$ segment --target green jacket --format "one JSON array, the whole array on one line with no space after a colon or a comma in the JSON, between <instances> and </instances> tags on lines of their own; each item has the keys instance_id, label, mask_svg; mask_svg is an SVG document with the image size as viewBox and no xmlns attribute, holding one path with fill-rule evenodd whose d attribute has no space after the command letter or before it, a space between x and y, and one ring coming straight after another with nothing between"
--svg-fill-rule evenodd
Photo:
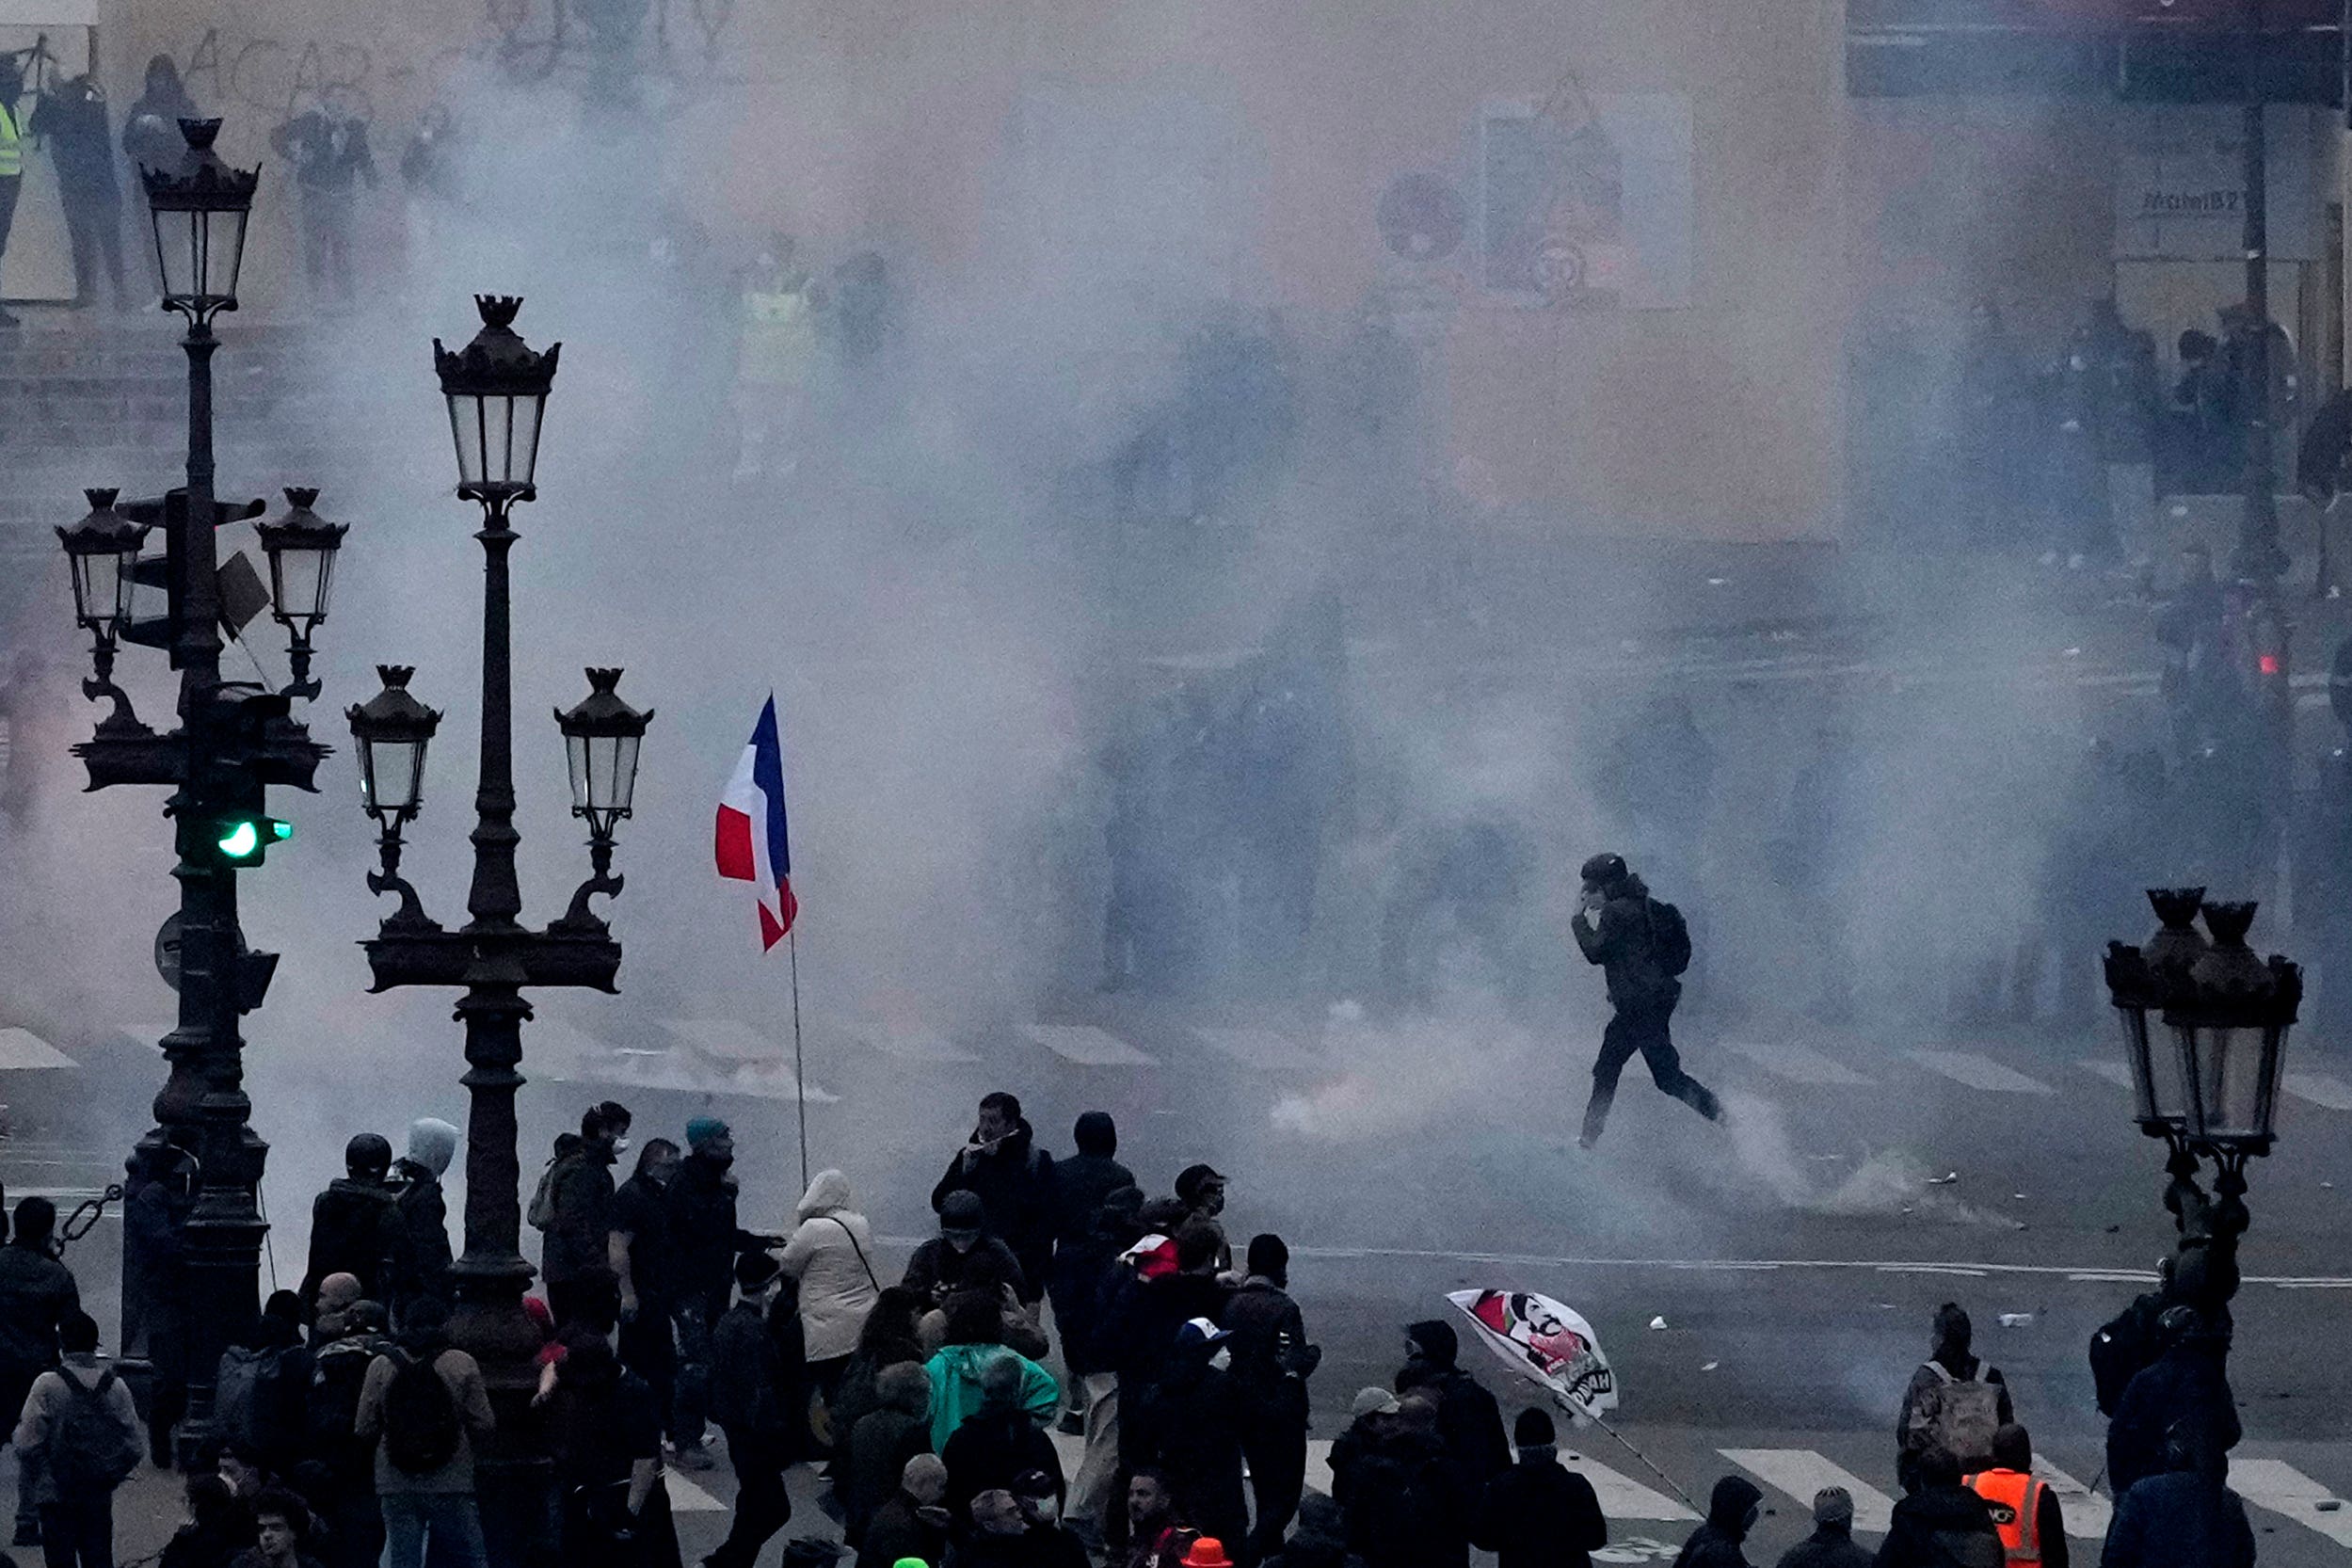
<instances>
[{"instance_id":1,"label":"green jacket","mask_svg":"<svg viewBox=\"0 0 2352 1568\"><path fill-rule=\"evenodd\" d=\"M997 1356L1013 1356L1023 1368L1022 1403L1041 1431L1051 1425L1059 1403L1060 1388L1052 1374L1041 1366L1003 1347L989 1345L953 1345L941 1348L926 1364L931 1388L931 1429L933 1452L938 1452L968 1416L979 1410L984 1402L979 1379L982 1368Z\"/></svg>"}]
</instances>

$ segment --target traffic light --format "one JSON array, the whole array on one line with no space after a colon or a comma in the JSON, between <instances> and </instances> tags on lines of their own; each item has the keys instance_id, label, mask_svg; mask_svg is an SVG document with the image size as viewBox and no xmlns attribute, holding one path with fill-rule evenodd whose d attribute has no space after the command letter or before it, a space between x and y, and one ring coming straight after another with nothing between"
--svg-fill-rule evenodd
<instances>
[{"instance_id":1,"label":"traffic light","mask_svg":"<svg viewBox=\"0 0 2352 1568\"><path fill-rule=\"evenodd\" d=\"M292 839L292 824L261 814L234 814L215 819L205 830L205 838L224 864L238 867L263 864L271 845Z\"/></svg>"}]
</instances>

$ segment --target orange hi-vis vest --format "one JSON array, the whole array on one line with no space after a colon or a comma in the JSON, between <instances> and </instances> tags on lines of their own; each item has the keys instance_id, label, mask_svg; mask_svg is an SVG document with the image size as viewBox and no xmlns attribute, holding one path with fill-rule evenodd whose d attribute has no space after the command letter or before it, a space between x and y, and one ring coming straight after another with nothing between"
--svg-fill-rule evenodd
<instances>
[{"instance_id":1,"label":"orange hi-vis vest","mask_svg":"<svg viewBox=\"0 0 2352 1568\"><path fill-rule=\"evenodd\" d=\"M1967 1486L1985 1500L2003 1544L2008 1563L2013 1568L2038 1568L2042 1557L2039 1528L2040 1506L2046 1483L2032 1476L2009 1469L1993 1469L1965 1478Z\"/></svg>"}]
</instances>

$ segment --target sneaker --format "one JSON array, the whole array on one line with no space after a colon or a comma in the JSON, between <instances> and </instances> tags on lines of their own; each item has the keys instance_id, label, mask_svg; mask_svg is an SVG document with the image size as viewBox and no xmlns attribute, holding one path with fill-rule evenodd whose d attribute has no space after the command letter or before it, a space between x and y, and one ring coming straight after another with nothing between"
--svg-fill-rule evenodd
<instances>
[{"instance_id":1,"label":"sneaker","mask_svg":"<svg viewBox=\"0 0 2352 1568\"><path fill-rule=\"evenodd\" d=\"M708 1471L714 1467L715 1462L701 1444L689 1444L676 1449L675 1461L680 1469L693 1471Z\"/></svg>"},{"instance_id":2,"label":"sneaker","mask_svg":"<svg viewBox=\"0 0 2352 1568\"><path fill-rule=\"evenodd\" d=\"M1597 1144L1597 1138L1591 1134L1581 1134L1577 1140L1578 1147L1582 1150L1590 1152L1594 1149Z\"/></svg>"}]
</instances>

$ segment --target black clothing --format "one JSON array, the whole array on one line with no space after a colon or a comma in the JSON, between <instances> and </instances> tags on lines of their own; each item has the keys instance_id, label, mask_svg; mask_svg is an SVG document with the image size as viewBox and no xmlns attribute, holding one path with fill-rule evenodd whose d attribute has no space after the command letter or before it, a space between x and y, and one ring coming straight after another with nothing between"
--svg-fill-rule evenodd
<instances>
[{"instance_id":1,"label":"black clothing","mask_svg":"<svg viewBox=\"0 0 2352 1568\"><path fill-rule=\"evenodd\" d=\"M1106 1224L1098 1212L1096 1224L1083 1238L1062 1240L1056 1246L1048 1289L1065 1363L1075 1379L1112 1369L1112 1351L1097 1342L1105 1297L1120 1255L1139 1238L1132 1224L1123 1220Z\"/></svg>"},{"instance_id":2,"label":"black clothing","mask_svg":"<svg viewBox=\"0 0 2352 1568\"><path fill-rule=\"evenodd\" d=\"M1512 1467L1512 1452L1496 1399L1470 1375L1452 1366L1419 1360L1408 1363L1398 1374L1394 1384L1399 1395L1425 1389L1438 1398L1438 1432L1450 1461L1456 1465L1465 1498L1480 1498L1488 1483Z\"/></svg>"},{"instance_id":3,"label":"black clothing","mask_svg":"<svg viewBox=\"0 0 2352 1568\"><path fill-rule=\"evenodd\" d=\"M996 1298L1009 1285L1021 1300L1032 1300L1022 1265L1009 1246L996 1236L983 1235L968 1251L960 1250L945 1239L936 1237L919 1245L910 1258L901 1284L927 1296L935 1304L943 1304L948 1297L965 1290L978 1290Z\"/></svg>"},{"instance_id":4,"label":"black clothing","mask_svg":"<svg viewBox=\"0 0 2352 1568\"><path fill-rule=\"evenodd\" d=\"M1460 1490L1459 1470L1438 1443L1408 1434L1370 1430L1360 1421L1334 1446L1334 1496L1344 1511L1348 1546L1369 1568L1465 1568L1472 1501Z\"/></svg>"},{"instance_id":5,"label":"black clothing","mask_svg":"<svg viewBox=\"0 0 2352 1568\"><path fill-rule=\"evenodd\" d=\"M2109 1427L2106 1444L2107 1472L2115 1496L2120 1497L2136 1482L2162 1471L2167 1437L2176 1426L2184 1426L2198 1450L2216 1460L2237 1445L2243 1431L2225 1372L2226 1341L2198 1334L2172 1346L2130 1381Z\"/></svg>"},{"instance_id":6,"label":"black clothing","mask_svg":"<svg viewBox=\"0 0 2352 1568\"><path fill-rule=\"evenodd\" d=\"M900 1495L906 1461L930 1450L929 1419L885 1406L869 1412L844 1432L837 1428L836 1490L842 1507L845 1537L852 1544L859 1544L876 1514L891 1497Z\"/></svg>"},{"instance_id":7,"label":"black clothing","mask_svg":"<svg viewBox=\"0 0 2352 1568\"><path fill-rule=\"evenodd\" d=\"M1175 1496L1177 1515L1201 1533L1226 1543L1244 1543L1249 1530L1243 1482L1243 1407L1231 1373L1208 1365L1206 1350L1176 1353L1164 1375L1132 1401L1123 1386L1121 1396L1122 1450L1128 1422L1136 1425L1145 1459L1165 1472Z\"/></svg>"},{"instance_id":8,"label":"black clothing","mask_svg":"<svg viewBox=\"0 0 2352 1568\"><path fill-rule=\"evenodd\" d=\"M915 1500L901 1489L876 1511L867 1527L856 1560L856 1568L893 1568L900 1560L912 1557L936 1568L942 1562L948 1532L942 1528L926 1523L917 1516Z\"/></svg>"},{"instance_id":9,"label":"black clothing","mask_svg":"<svg viewBox=\"0 0 2352 1568\"><path fill-rule=\"evenodd\" d=\"M705 1561L707 1568L752 1568L766 1542L791 1522L792 1508L783 1475L791 1461L787 1446L773 1439L738 1436L730 1431L728 1435L728 1453L739 1485L728 1535Z\"/></svg>"},{"instance_id":10,"label":"black clothing","mask_svg":"<svg viewBox=\"0 0 2352 1568\"><path fill-rule=\"evenodd\" d=\"M2146 1479L2119 1493L2101 1560L2101 1568L2251 1568L2256 1560L2255 1543L2241 1498L2232 1490L2195 1472L2172 1472Z\"/></svg>"},{"instance_id":11,"label":"black clothing","mask_svg":"<svg viewBox=\"0 0 2352 1568\"><path fill-rule=\"evenodd\" d=\"M1604 1129L1622 1070L1637 1052L1641 1055L1660 1091L1687 1104L1710 1120L1720 1120L1720 1106L1710 1090L1682 1070L1678 1052L1672 1040L1670 1023L1672 1000L1632 1007L1620 1006L1605 1028L1602 1048L1592 1070L1593 1087L1584 1118L1583 1136L1588 1144L1596 1141Z\"/></svg>"},{"instance_id":12,"label":"black clothing","mask_svg":"<svg viewBox=\"0 0 2352 1568\"><path fill-rule=\"evenodd\" d=\"M739 1254L760 1249L764 1239L741 1228L737 1216L737 1186L728 1162L701 1153L687 1154L664 1193L670 1223L670 1236L679 1258L680 1304L700 1306L705 1324L715 1325L727 1309L733 1287L732 1267Z\"/></svg>"},{"instance_id":13,"label":"black clothing","mask_svg":"<svg viewBox=\"0 0 2352 1568\"><path fill-rule=\"evenodd\" d=\"M610 1172L614 1158L609 1146L585 1145L559 1160L549 1176L551 1219L542 1247L542 1272L550 1287L595 1285L612 1280L608 1251L616 1188ZM563 1311L555 1311L559 1329L568 1326ZM550 1307L557 1305L551 1294Z\"/></svg>"},{"instance_id":14,"label":"black clothing","mask_svg":"<svg viewBox=\"0 0 2352 1568\"><path fill-rule=\"evenodd\" d=\"M1707 1518L1688 1540L1675 1560L1675 1568L1748 1568L1742 1547L1750 1524L1750 1516L1762 1501L1759 1489L1740 1476L1725 1476L1719 1480L1711 1492Z\"/></svg>"},{"instance_id":15,"label":"black clothing","mask_svg":"<svg viewBox=\"0 0 2352 1568\"><path fill-rule=\"evenodd\" d=\"M355 119L337 120L314 109L284 122L271 134L271 149L295 166L297 186L307 195L319 192L348 193L362 182L372 187L376 184L376 172L368 142L365 123Z\"/></svg>"},{"instance_id":16,"label":"black clothing","mask_svg":"<svg viewBox=\"0 0 2352 1568\"><path fill-rule=\"evenodd\" d=\"M1043 1471L1055 1480L1057 1499L1065 1495L1066 1484L1060 1458L1050 1439L1038 1429L1026 1409L1017 1405L1006 1411L983 1410L967 1417L950 1436L939 1456L948 1468L947 1506L952 1520L968 1521L970 1501L981 1492L996 1489L1010 1490L1021 1475L1032 1470Z\"/></svg>"},{"instance_id":17,"label":"black clothing","mask_svg":"<svg viewBox=\"0 0 2352 1568\"><path fill-rule=\"evenodd\" d=\"M1303 1318L1295 1302L1271 1279L1252 1274L1227 1300L1218 1322L1230 1333L1231 1375L1242 1414L1243 1451L1255 1503L1254 1525L1237 1559L1246 1568L1277 1551L1303 1496L1308 1421L1307 1377L1319 1363L1320 1352L1307 1342Z\"/></svg>"},{"instance_id":18,"label":"black clothing","mask_svg":"<svg viewBox=\"0 0 2352 1568\"><path fill-rule=\"evenodd\" d=\"M319 1287L329 1273L349 1272L360 1281L362 1299L389 1303L392 1284L399 1277L408 1240L392 1190L382 1181L347 1176L334 1179L314 1202L307 1269L300 1289L304 1323L314 1318Z\"/></svg>"},{"instance_id":19,"label":"black clothing","mask_svg":"<svg viewBox=\"0 0 2352 1568\"><path fill-rule=\"evenodd\" d=\"M1221 1320L1229 1290L1212 1275L1176 1272L1133 1282L1133 1288L1118 1290L1098 1329L1100 1344L1108 1349L1121 1385L1123 1403L1160 1381L1173 1364L1178 1328L1194 1317Z\"/></svg>"},{"instance_id":20,"label":"black clothing","mask_svg":"<svg viewBox=\"0 0 2352 1568\"><path fill-rule=\"evenodd\" d=\"M32 136L46 139L57 174L75 279L75 303L88 303L97 296L102 265L118 307L129 304L121 240L121 198L104 93L88 76L82 76L41 97L27 127Z\"/></svg>"},{"instance_id":21,"label":"black clothing","mask_svg":"<svg viewBox=\"0 0 2352 1568\"><path fill-rule=\"evenodd\" d=\"M60 1355L56 1331L64 1316L80 1308L79 1291L71 1271L47 1253L11 1241L0 1246L0 1375L13 1380L20 1375L27 1388L39 1372L57 1365ZM19 1389L11 1410L21 1411L24 1389Z\"/></svg>"},{"instance_id":22,"label":"black clothing","mask_svg":"<svg viewBox=\"0 0 2352 1568\"><path fill-rule=\"evenodd\" d=\"M1549 1453L1538 1458L1523 1457L1510 1469L1488 1483L1471 1528L1471 1544L1497 1554L1498 1568L1591 1568L1590 1553L1607 1544L1608 1526L1589 1480L1565 1468Z\"/></svg>"},{"instance_id":23,"label":"black clothing","mask_svg":"<svg viewBox=\"0 0 2352 1568\"><path fill-rule=\"evenodd\" d=\"M666 1491L658 1476L640 1514L632 1522L626 1515L625 1496L636 1463L660 1457L660 1419L653 1394L643 1380L627 1374L601 1385L567 1385L559 1373L557 1390L547 1405L546 1430L559 1496L563 1500L562 1561L590 1568L679 1568L680 1555ZM637 1538L633 1547L613 1540L614 1526L624 1525Z\"/></svg>"},{"instance_id":24,"label":"black clothing","mask_svg":"<svg viewBox=\"0 0 2352 1568\"><path fill-rule=\"evenodd\" d=\"M395 1201L405 1244L402 1256L403 1272L400 1294L405 1298L430 1296L447 1303L451 1298L453 1253L448 1232L446 1200L440 1177L424 1166L403 1158L392 1167L396 1179Z\"/></svg>"},{"instance_id":25,"label":"black clothing","mask_svg":"<svg viewBox=\"0 0 2352 1568\"><path fill-rule=\"evenodd\" d=\"M739 1441L784 1444L795 1427L790 1391L798 1383L797 1369L785 1367L779 1344L760 1308L747 1302L738 1302L720 1319L713 1335L711 1409L712 1416L728 1433L730 1447Z\"/></svg>"},{"instance_id":26,"label":"black clothing","mask_svg":"<svg viewBox=\"0 0 2352 1568\"><path fill-rule=\"evenodd\" d=\"M960 1151L934 1189L931 1200L935 1213L942 1208L949 1193L963 1189L980 1196L987 1230L1006 1241L1019 1263L1022 1274L1021 1300L1036 1302L1048 1276L1057 1219L1055 1163L1050 1154L1035 1146L1033 1130L1023 1119L993 1152Z\"/></svg>"},{"instance_id":27,"label":"black clothing","mask_svg":"<svg viewBox=\"0 0 2352 1568\"><path fill-rule=\"evenodd\" d=\"M1584 1117L1583 1141L1589 1147L1603 1131L1623 1067L1637 1051L1643 1056L1659 1089L1712 1120L1720 1119L1720 1108L1712 1093L1684 1072L1671 1037L1670 1019L1683 988L1662 960L1655 909L1645 884L1637 876L1628 876L1608 894L1596 926L1581 910L1571 920L1571 930L1586 961L1604 968L1608 997L1615 1010L1593 1069L1593 1088Z\"/></svg>"},{"instance_id":28,"label":"black clothing","mask_svg":"<svg viewBox=\"0 0 2352 1568\"><path fill-rule=\"evenodd\" d=\"M1077 1154L1051 1164L1054 1240L1060 1245L1085 1241L1095 1234L1104 1201L1112 1191L1138 1185L1131 1170L1112 1157Z\"/></svg>"},{"instance_id":29,"label":"black clothing","mask_svg":"<svg viewBox=\"0 0 2352 1568\"><path fill-rule=\"evenodd\" d=\"M1788 1550L1779 1560L1776 1568L1872 1568L1873 1558L1871 1553L1854 1542L1848 1526L1818 1525L1812 1535Z\"/></svg>"},{"instance_id":30,"label":"black clothing","mask_svg":"<svg viewBox=\"0 0 2352 1568\"><path fill-rule=\"evenodd\" d=\"M640 1315L666 1315L668 1304L679 1296L680 1255L672 1234L670 1210L664 1190L640 1171L619 1185L613 1199L612 1230L631 1237L628 1246L632 1288L644 1304Z\"/></svg>"},{"instance_id":31,"label":"black clothing","mask_svg":"<svg viewBox=\"0 0 2352 1568\"><path fill-rule=\"evenodd\" d=\"M1875 1559L1878 1568L2002 1568L2007 1556L1985 1501L1965 1486L1926 1486L1896 1502L1889 1530Z\"/></svg>"}]
</instances>

